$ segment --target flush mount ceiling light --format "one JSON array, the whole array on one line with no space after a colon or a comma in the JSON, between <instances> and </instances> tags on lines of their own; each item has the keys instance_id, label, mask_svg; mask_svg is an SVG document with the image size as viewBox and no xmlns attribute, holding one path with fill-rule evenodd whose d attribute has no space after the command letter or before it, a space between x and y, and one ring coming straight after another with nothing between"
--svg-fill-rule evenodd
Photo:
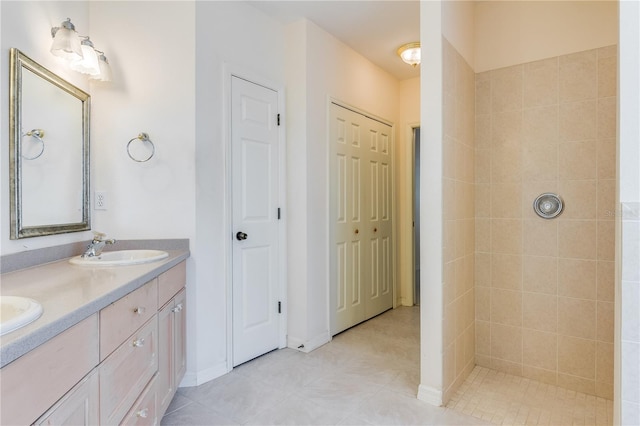
<instances>
[{"instance_id":1,"label":"flush mount ceiling light","mask_svg":"<svg viewBox=\"0 0 640 426\"><path fill-rule=\"evenodd\" d=\"M414 67L420 64L421 60L421 53L420 42L413 42L404 45L397 49L397 53L404 62Z\"/></svg>"},{"instance_id":2,"label":"flush mount ceiling light","mask_svg":"<svg viewBox=\"0 0 640 426\"><path fill-rule=\"evenodd\" d=\"M52 54L66 59L69 63L71 69L84 74L88 74L90 78L100 81L111 81L111 70L107 59L103 52L96 49L88 36L81 36L76 32L75 27L68 17L60 26L51 28L51 34L53 38L53 42L50 50Z\"/></svg>"}]
</instances>

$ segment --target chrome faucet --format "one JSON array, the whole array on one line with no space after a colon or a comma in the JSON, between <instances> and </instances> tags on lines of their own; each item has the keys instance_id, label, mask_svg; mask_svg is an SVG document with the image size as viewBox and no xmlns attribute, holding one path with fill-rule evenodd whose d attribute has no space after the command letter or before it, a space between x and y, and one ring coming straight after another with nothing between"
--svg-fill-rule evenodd
<instances>
[{"instance_id":1,"label":"chrome faucet","mask_svg":"<svg viewBox=\"0 0 640 426\"><path fill-rule=\"evenodd\" d=\"M89 258L99 256L102 252L104 248L107 244L115 244L117 240L113 239L104 239L106 236L106 234L99 232L94 232L94 237L90 244L88 245L86 251L80 256L83 258Z\"/></svg>"}]
</instances>

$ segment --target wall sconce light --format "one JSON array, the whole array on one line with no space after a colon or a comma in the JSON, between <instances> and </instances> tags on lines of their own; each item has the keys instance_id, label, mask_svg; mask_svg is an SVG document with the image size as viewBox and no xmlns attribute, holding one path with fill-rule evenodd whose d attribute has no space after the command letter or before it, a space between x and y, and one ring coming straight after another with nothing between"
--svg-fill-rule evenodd
<instances>
[{"instance_id":1,"label":"wall sconce light","mask_svg":"<svg viewBox=\"0 0 640 426\"><path fill-rule=\"evenodd\" d=\"M111 81L111 70L107 59L103 52L96 49L88 36L79 36L69 18L58 27L51 28L51 34L53 38L51 53L68 61L72 70L89 75L89 78L101 81Z\"/></svg>"},{"instance_id":2,"label":"wall sconce light","mask_svg":"<svg viewBox=\"0 0 640 426\"><path fill-rule=\"evenodd\" d=\"M397 49L397 53L404 62L414 67L420 64L421 60L421 51L420 42L413 42L404 45Z\"/></svg>"}]
</instances>

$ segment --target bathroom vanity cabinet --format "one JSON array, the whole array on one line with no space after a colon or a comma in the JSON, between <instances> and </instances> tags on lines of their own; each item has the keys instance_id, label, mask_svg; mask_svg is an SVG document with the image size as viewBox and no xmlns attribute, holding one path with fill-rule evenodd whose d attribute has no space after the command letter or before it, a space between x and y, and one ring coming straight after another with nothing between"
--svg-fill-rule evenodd
<instances>
[{"instance_id":1,"label":"bathroom vanity cabinet","mask_svg":"<svg viewBox=\"0 0 640 426\"><path fill-rule=\"evenodd\" d=\"M105 425L128 424L150 425L157 424L169 405L186 370L185 354L186 312L186 267L184 260L156 277L2 368L0 375L2 408L0 424L66 424Z\"/></svg>"}]
</instances>

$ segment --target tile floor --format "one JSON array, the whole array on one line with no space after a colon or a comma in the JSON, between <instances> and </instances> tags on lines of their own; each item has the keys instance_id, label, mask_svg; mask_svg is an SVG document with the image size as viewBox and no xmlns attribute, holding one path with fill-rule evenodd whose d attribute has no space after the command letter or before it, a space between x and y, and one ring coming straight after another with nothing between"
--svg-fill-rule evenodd
<instances>
[{"instance_id":1,"label":"tile floor","mask_svg":"<svg viewBox=\"0 0 640 426\"><path fill-rule=\"evenodd\" d=\"M449 401L448 407L498 425L612 425L613 401L571 390L477 366Z\"/></svg>"},{"instance_id":2,"label":"tile floor","mask_svg":"<svg viewBox=\"0 0 640 426\"><path fill-rule=\"evenodd\" d=\"M331 342L308 354L289 349L275 351L235 368L231 373L197 387L180 388L162 420L161 425L270 425L274 424L359 425L451 425L497 424L606 424L611 412L611 402L477 367L446 407L435 407L416 399L419 376L419 308L402 307L385 313L337 336ZM545 408L554 407L547 416Z\"/></svg>"}]
</instances>

